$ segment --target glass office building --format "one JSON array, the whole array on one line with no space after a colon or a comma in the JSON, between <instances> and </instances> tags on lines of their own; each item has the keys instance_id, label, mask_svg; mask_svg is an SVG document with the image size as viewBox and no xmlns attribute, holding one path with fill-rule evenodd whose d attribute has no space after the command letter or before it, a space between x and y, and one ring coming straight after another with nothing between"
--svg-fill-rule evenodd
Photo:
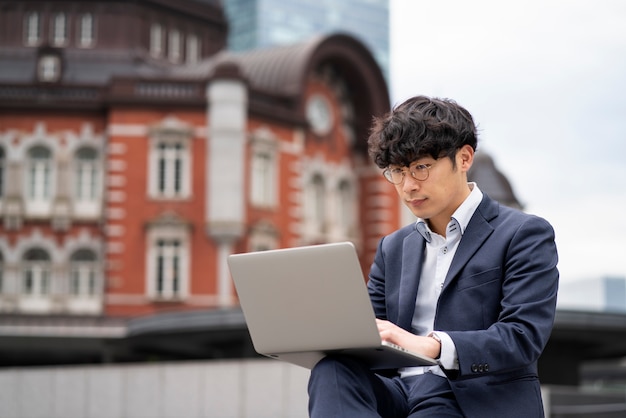
<instances>
[{"instance_id":1,"label":"glass office building","mask_svg":"<svg viewBox=\"0 0 626 418\"><path fill-rule=\"evenodd\" d=\"M294 43L316 34L340 32L348 33L362 41L370 49L387 78L389 65L389 0L222 0L229 23L229 33L228 48L234 51L239 51L260 48L268 46Z\"/></svg>"}]
</instances>

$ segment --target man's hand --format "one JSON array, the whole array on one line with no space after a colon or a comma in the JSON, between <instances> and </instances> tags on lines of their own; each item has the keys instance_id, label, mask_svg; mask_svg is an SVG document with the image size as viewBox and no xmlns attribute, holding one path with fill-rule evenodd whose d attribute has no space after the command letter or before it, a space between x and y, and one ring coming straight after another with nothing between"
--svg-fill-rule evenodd
<instances>
[{"instance_id":1,"label":"man's hand","mask_svg":"<svg viewBox=\"0 0 626 418\"><path fill-rule=\"evenodd\" d=\"M440 356L441 344L433 338L422 336L418 336L407 331L388 321L384 320L376 319L377 326L382 340L398 345L410 351L433 358L437 358Z\"/></svg>"}]
</instances>

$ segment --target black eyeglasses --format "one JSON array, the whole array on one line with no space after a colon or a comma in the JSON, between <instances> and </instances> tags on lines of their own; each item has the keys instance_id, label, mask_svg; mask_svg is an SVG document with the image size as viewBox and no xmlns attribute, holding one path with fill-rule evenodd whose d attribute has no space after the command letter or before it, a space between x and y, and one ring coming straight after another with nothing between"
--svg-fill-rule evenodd
<instances>
[{"instance_id":1,"label":"black eyeglasses","mask_svg":"<svg viewBox=\"0 0 626 418\"><path fill-rule=\"evenodd\" d=\"M401 184L404 180L406 173L409 172L414 179L419 181L423 181L427 179L429 175L429 169L435 164L418 164L414 166L406 168L393 168L389 167L382 172L387 181L395 185Z\"/></svg>"}]
</instances>

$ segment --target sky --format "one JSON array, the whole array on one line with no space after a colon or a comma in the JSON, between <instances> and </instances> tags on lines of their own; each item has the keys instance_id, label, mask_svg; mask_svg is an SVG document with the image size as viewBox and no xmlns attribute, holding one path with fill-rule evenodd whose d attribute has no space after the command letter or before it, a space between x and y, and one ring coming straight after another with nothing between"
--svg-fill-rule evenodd
<instances>
[{"instance_id":1,"label":"sky","mask_svg":"<svg viewBox=\"0 0 626 418\"><path fill-rule=\"evenodd\" d=\"M492 156L498 169L508 178L525 211L546 218L555 228L562 282L605 277L626 277L626 0L526 0L522 2L487 0L390 0L390 86L392 106L416 94L453 99L472 113L479 130L479 150Z\"/></svg>"}]
</instances>

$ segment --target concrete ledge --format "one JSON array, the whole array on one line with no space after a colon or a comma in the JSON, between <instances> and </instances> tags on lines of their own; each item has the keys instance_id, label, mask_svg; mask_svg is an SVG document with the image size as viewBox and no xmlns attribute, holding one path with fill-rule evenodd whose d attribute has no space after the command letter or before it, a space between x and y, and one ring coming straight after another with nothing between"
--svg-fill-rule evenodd
<instances>
[{"instance_id":1,"label":"concrete ledge","mask_svg":"<svg viewBox=\"0 0 626 418\"><path fill-rule=\"evenodd\" d=\"M94 366L74 366L6 369L0 371L0 403L3 417L20 418L44 417L49 418L175 418L183 417L249 418L289 418L308 417L307 406L308 397L306 392L309 370L278 361L261 359L252 360L160 363L156 364L134 364Z\"/></svg>"}]
</instances>

